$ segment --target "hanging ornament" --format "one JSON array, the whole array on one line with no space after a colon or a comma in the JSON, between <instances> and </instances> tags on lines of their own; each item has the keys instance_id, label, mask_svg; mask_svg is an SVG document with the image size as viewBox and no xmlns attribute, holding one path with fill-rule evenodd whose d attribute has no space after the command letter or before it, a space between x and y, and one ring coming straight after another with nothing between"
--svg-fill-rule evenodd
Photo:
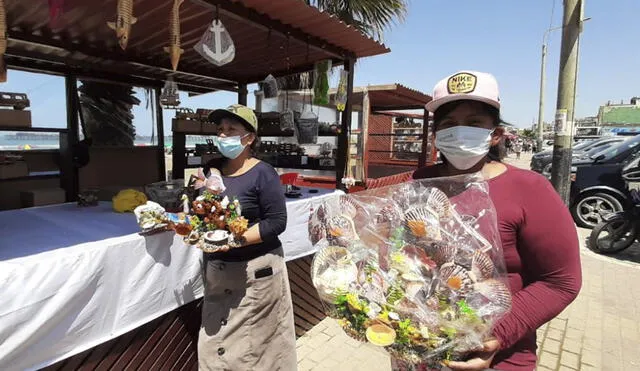
<instances>
[{"instance_id":1,"label":"hanging ornament","mask_svg":"<svg viewBox=\"0 0 640 371\"><path fill-rule=\"evenodd\" d=\"M116 35L118 39L120 47L125 50L127 46L131 28L131 25L135 24L138 20L133 15L133 0L118 0L117 5L117 14L115 22L107 22L108 27L116 31Z\"/></svg>"},{"instance_id":2,"label":"hanging ornament","mask_svg":"<svg viewBox=\"0 0 640 371\"><path fill-rule=\"evenodd\" d=\"M301 113L300 117L298 120L298 144L317 144L318 130L319 125L318 120L318 116L312 111L310 107L307 107L305 111Z\"/></svg>"},{"instance_id":3,"label":"hanging ornament","mask_svg":"<svg viewBox=\"0 0 640 371\"><path fill-rule=\"evenodd\" d=\"M278 96L278 84L276 78L270 74L260 83L265 98L274 98Z\"/></svg>"},{"instance_id":4,"label":"hanging ornament","mask_svg":"<svg viewBox=\"0 0 640 371\"><path fill-rule=\"evenodd\" d=\"M331 60L326 60L315 63L314 98L313 103L317 105L329 105L329 100L328 89L329 91L328 73L331 68Z\"/></svg>"},{"instance_id":5,"label":"hanging ornament","mask_svg":"<svg viewBox=\"0 0 640 371\"><path fill-rule=\"evenodd\" d=\"M348 76L349 72L343 69L340 74L340 78L335 98L335 102L337 110L341 112L345 110L348 96L347 91L347 86Z\"/></svg>"},{"instance_id":6,"label":"hanging ornament","mask_svg":"<svg viewBox=\"0 0 640 371\"><path fill-rule=\"evenodd\" d=\"M169 108L169 109L178 107L180 104L178 88L177 83L170 78L166 81L160 96L160 101L161 105L165 108Z\"/></svg>"},{"instance_id":7,"label":"hanging ornament","mask_svg":"<svg viewBox=\"0 0 640 371\"><path fill-rule=\"evenodd\" d=\"M174 0L174 2L171 13L170 12L169 31L170 37L169 46L165 47L164 51L169 54L173 71L176 71L177 69L180 58L184 51L181 47L180 34L180 26L179 9L180 5L185 1L183 0Z\"/></svg>"},{"instance_id":8,"label":"hanging ornament","mask_svg":"<svg viewBox=\"0 0 640 371\"><path fill-rule=\"evenodd\" d=\"M4 55L6 51L8 42L7 38L7 34L6 13L4 2L4 0L0 0L0 82L7 82L7 68Z\"/></svg>"},{"instance_id":9,"label":"hanging ornament","mask_svg":"<svg viewBox=\"0 0 640 371\"><path fill-rule=\"evenodd\" d=\"M49 10L49 25L50 29L56 28L63 12L64 0L48 0Z\"/></svg>"},{"instance_id":10,"label":"hanging ornament","mask_svg":"<svg viewBox=\"0 0 640 371\"><path fill-rule=\"evenodd\" d=\"M193 47L200 55L211 63L217 66L221 66L230 63L235 57L235 47L232 38L220 20L219 19L219 13L202 36L199 42Z\"/></svg>"}]
</instances>

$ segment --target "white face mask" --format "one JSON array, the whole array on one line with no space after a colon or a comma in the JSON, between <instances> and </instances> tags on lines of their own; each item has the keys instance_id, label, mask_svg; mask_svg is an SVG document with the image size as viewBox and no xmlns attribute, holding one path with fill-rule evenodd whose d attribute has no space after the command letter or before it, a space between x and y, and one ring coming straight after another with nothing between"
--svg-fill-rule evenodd
<instances>
[{"instance_id":1,"label":"white face mask","mask_svg":"<svg viewBox=\"0 0 640 371\"><path fill-rule=\"evenodd\" d=\"M480 160L486 156L490 149L493 130L488 129L464 126L457 126L445 129L436 131L435 145L455 168L461 170L467 170L477 164Z\"/></svg>"}]
</instances>

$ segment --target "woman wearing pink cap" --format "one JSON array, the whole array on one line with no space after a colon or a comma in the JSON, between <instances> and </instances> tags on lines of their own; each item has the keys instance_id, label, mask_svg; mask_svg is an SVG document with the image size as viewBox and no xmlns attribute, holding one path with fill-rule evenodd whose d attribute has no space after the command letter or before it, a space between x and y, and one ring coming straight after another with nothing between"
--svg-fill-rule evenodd
<instances>
[{"instance_id":1,"label":"woman wearing pink cap","mask_svg":"<svg viewBox=\"0 0 640 371\"><path fill-rule=\"evenodd\" d=\"M454 370L482 370L489 369L516 371L534 370L536 365L536 329L556 316L575 299L581 287L581 268L577 232L569 212L546 178L533 172L520 169L501 163L498 148L502 135L498 83L492 75L473 71L461 71L440 81L435 87L433 99L426 108L434 114L435 145L440 151L443 163L419 169L412 176L417 179L481 172L488 181L489 191L497 212L499 230L513 299L512 308L495 326L492 337L486 340L482 351L469 355L466 362L450 362L449 367Z\"/></svg>"}]
</instances>

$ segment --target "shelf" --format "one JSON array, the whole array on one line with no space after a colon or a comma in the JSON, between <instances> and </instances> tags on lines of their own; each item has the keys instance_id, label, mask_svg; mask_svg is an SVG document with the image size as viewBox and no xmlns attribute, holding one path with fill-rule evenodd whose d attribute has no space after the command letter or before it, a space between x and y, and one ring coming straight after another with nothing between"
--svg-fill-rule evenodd
<instances>
[{"instance_id":1,"label":"shelf","mask_svg":"<svg viewBox=\"0 0 640 371\"><path fill-rule=\"evenodd\" d=\"M28 132L39 132L60 133L64 133L68 132L68 129L64 128L50 128L28 127L18 127L0 126L0 131L5 131Z\"/></svg>"},{"instance_id":2,"label":"shelf","mask_svg":"<svg viewBox=\"0 0 640 371\"><path fill-rule=\"evenodd\" d=\"M35 180L50 179L57 178L61 175L59 171L41 171L39 172L31 172L29 175L20 177L8 178L0 179L0 182L14 181Z\"/></svg>"}]
</instances>

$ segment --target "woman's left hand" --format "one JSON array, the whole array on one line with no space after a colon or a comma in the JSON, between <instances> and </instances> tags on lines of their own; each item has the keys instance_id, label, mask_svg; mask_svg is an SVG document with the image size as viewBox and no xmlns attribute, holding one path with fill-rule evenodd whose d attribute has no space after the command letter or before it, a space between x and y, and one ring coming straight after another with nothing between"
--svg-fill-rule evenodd
<instances>
[{"instance_id":1,"label":"woman's left hand","mask_svg":"<svg viewBox=\"0 0 640 371\"><path fill-rule=\"evenodd\" d=\"M498 340L494 339L491 339L484 342L482 350L471 354L471 356L468 360L463 362L451 361L446 364L449 368L455 371L481 371L490 368L493 358L500 348L500 344Z\"/></svg>"}]
</instances>

